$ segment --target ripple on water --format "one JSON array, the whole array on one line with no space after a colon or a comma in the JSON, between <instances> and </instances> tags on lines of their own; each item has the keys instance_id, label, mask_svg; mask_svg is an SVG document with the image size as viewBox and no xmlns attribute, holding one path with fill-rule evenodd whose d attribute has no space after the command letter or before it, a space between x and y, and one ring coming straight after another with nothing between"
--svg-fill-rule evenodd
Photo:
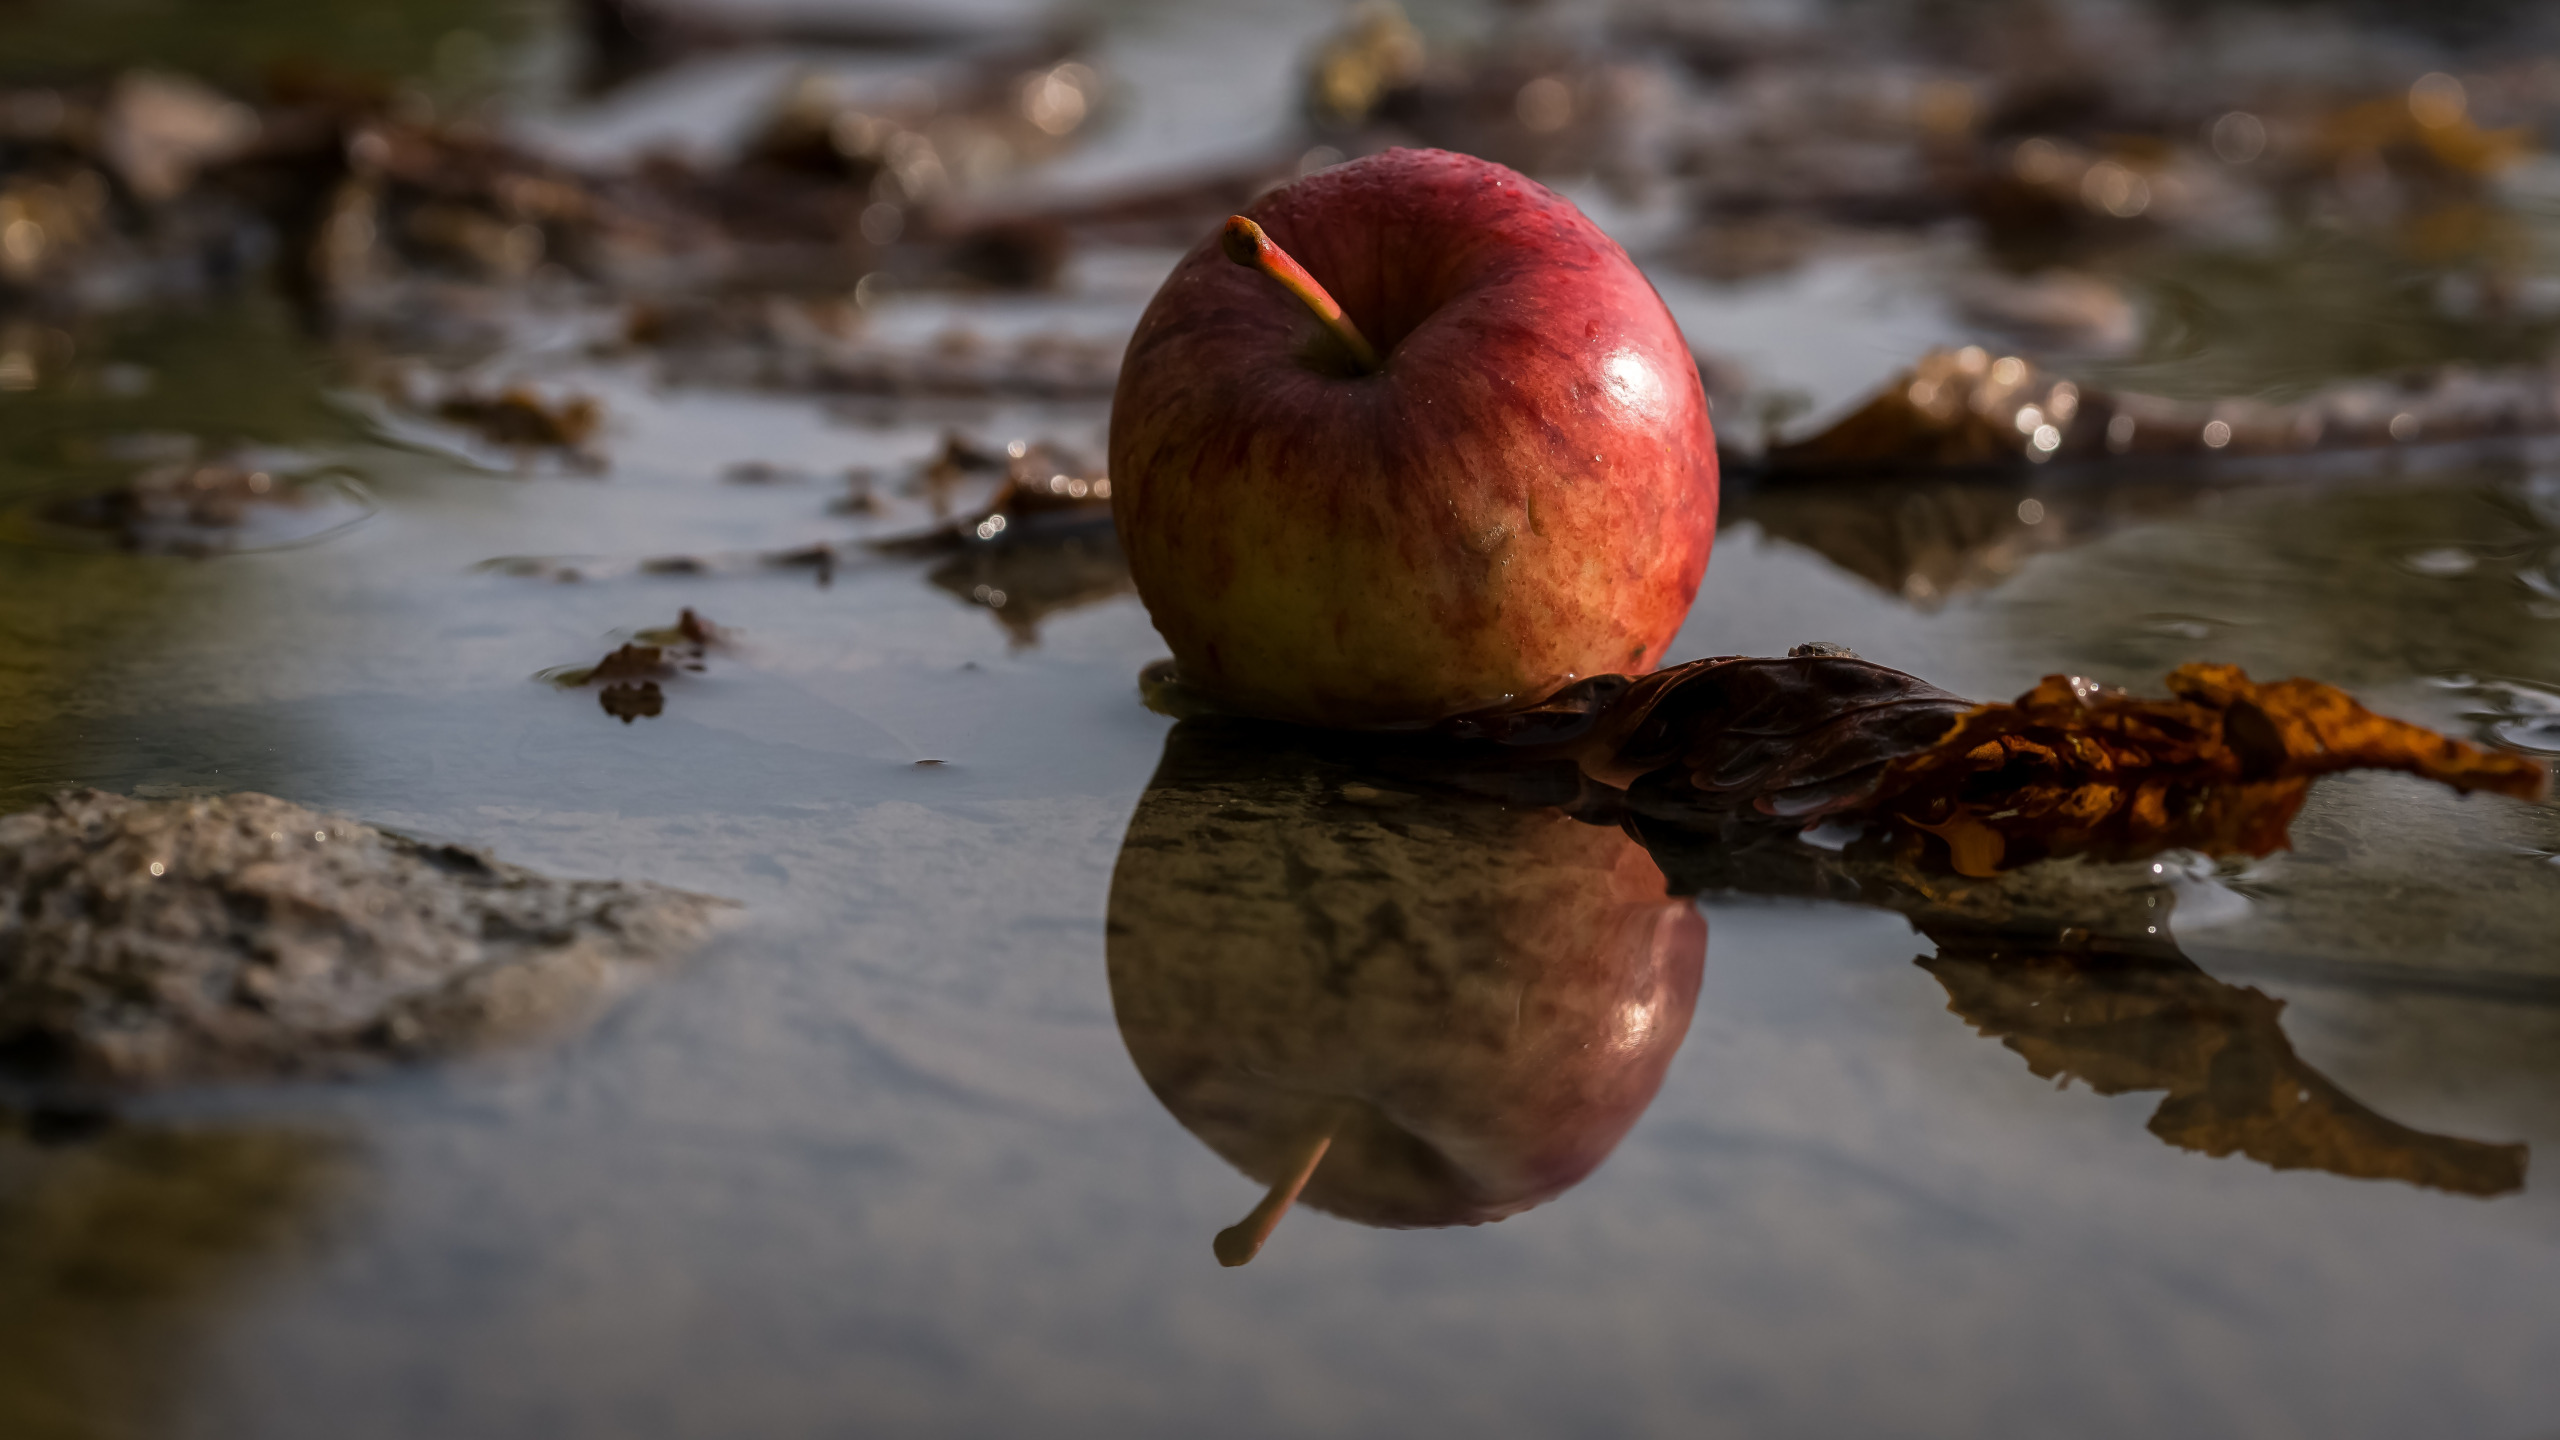
<instances>
[{"instance_id":1,"label":"ripple on water","mask_svg":"<svg viewBox=\"0 0 2560 1440\"><path fill-rule=\"evenodd\" d=\"M2454 673L2435 677L2434 684L2466 696L2476 703L2463 713L2487 740L2504 747L2540 755L2560 755L2560 685L2528 680L2476 677L2468 674Z\"/></svg>"}]
</instances>

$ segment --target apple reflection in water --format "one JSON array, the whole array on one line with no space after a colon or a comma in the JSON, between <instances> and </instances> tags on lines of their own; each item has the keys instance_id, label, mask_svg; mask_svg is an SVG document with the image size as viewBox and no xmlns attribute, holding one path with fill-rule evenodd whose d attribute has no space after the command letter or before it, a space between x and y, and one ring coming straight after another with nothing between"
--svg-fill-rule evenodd
<instances>
[{"instance_id":1,"label":"apple reflection in water","mask_svg":"<svg viewBox=\"0 0 2560 1440\"><path fill-rule=\"evenodd\" d=\"M1552 1199L1594 1171L1652 1101L1692 1019L1707 931L1695 905L1668 897L1664 877L1645 850L1617 828L1586 824L1557 809L1423 791L1307 747L1353 743L1249 722L1197 717L1178 725L1128 831L1112 884L1108 926L1109 974L1119 1027L1140 1074L1181 1124L1270 1192L1250 1216L1217 1237L1217 1258L1231 1266L1249 1260L1294 1201L1364 1224L1399 1228L1471 1225L1498 1220Z\"/></svg>"}]
</instances>

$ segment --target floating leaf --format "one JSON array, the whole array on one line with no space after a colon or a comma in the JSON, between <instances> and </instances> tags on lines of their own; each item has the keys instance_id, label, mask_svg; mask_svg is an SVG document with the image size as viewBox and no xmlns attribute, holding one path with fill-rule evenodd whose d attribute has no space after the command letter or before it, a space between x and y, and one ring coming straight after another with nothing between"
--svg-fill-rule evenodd
<instances>
[{"instance_id":1,"label":"floating leaf","mask_svg":"<svg viewBox=\"0 0 2560 1440\"><path fill-rule=\"evenodd\" d=\"M1959 872L1978 876L2051 853L2139 854L2186 847L2207 853L2263 855L2288 846L2287 832L2315 777L2355 769L2388 769L2413 774L2467 793L2480 790L2534 799L2546 783L2542 766L2372 713L2335 688L2302 678L2259 685L2234 666L2192 663L2167 677L2172 700L2145 700L2074 677L2051 676L2013 704L1980 705L1927 750L1896 761L1874 795L1875 807L1945 840Z\"/></svg>"},{"instance_id":2,"label":"floating leaf","mask_svg":"<svg viewBox=\"0 0 2560 1440\"><path fill-rule=\"evenodd\" d=\"M664 694L659 682L702 670L709 651L727 644L729 632L686 607L674 625L638 631L633 638L591 666L559 667L537 676L565 689L602 683L599 702L604 711L627 724L638 718L656 717L663 712Z\"/></svg>"},{"instance_id":3,"label":"floating leaf","mask_svg":"<svg viewBox=\"0 0 2560 1440\"><path fill-rule=\"evenodd\" d=\"M1593 781L1630 792L1654 812L1747 808L1763 816L1806 823L1841 814L1881 819L1939 839L1958 873L1981 877L2044 857L2079 854L2125 858L2173 848L2260 856L2282 847L2314 777L2354 769L2395 769L2453 787L2534 799L2547 780L2541 765L2372 713L2335 688L2302 678L2260 685L2231 665L2190 664L2169 676L2170 700L2143 700L2078 677L2051 676L2014 703L1974 705L1911 676L1851 656L1706 659L1644 677L1595 676L1534 707L1462 717L1443 726L1444 736L1492 743L1522 760L1569 758Z\"/></svg>"},{"instance_id":4,"label":"floating leaf","mask_svg":"<svg viewBox=\"0 0 2560 1440\"><path fill-rule=\"evenodd\" d=\"M599 402L586 395L570 395L554 401L525 386L512 386L494 395L457 391L435 405L435 414L441 419L472 428L493 444L510 447L582 450L596 434L603 420Z\"/></svg>"}]
</instances>

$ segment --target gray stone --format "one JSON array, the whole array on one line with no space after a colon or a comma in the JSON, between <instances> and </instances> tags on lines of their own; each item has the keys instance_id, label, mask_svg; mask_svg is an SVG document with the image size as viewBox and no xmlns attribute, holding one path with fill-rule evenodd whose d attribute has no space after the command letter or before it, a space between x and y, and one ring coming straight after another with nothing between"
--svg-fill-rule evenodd
<instances>
[{"instance_id":1,"label":"gray stone","mask_svg":"<svg viewBox=\"0 0 2560 1440\"><path fill-rule=\"evenodd\" d=\"M694 948L727 902L648 884L556 880L459 846L425 843L257 793L151 801L76 789L0 820L0 1064L22 1076L136 1086L212 1077L338 1073L529 1039L575 1025L646 973Z\"/></svg>"}]
</instances>

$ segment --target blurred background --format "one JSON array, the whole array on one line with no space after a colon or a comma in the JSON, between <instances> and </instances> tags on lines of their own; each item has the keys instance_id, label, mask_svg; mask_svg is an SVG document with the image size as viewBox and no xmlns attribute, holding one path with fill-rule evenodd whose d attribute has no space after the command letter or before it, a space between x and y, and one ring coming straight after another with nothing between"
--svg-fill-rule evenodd
<instances>
[{"instance_id":1,"label":"blurred background","mask_svg":"<svg viewBox=\"0 0 2560 1440\"><path fill-rule=\"evenodd\" d=\"M745 901L746 918L704 957L557 1046L345 1084L244 1083L100 1105L0 1096L0 1435L15 1436L1158 1434L2507 1436L2560 1434L2560 1213L2531 1163L2560 1141L2560 820L2549 808L2457 799L2393 776L2324 782L2280 856L2072 870L1992 897L2045 929L2166 946L2136 978L1987 952L1948 920L1978 896L1915 893L1810 841L1779 857L1654 853L1712 931L1692 1023L1570 1195L1492 1227L1398 1231L1301 1212L1247 1273L1218 1271L1206 1242L1262 1192L1157 1076L1125 995L1146 934L1278 895L1243 931L1408 913L1416 934L1463 933L1538 864L1619 865L1475 809L1415 822L1329 897L1255 846L1336 823L1305 787L1370 784L1142 706L1137 676L1161 651L1112 541L1103 436L1122 343L1164 274L1229 213L1298 176L1397 144L1490 156L1562 190L1626 247L1682 323L1711 398L1726 487L1718 555L1672 660L1830 642L1975 697L2076 673L2142 689L2192 659L2335 681L2378 709L2528 755L2560 750L2560 7L2517 2L2237 4L2126 0L734 4L723 0L0 0L0 810L82 783L155 799L258 789L566 874L648 878ZM597 657L674 633L697 662L614 684Z\"/></svg>"}]
</instances>

